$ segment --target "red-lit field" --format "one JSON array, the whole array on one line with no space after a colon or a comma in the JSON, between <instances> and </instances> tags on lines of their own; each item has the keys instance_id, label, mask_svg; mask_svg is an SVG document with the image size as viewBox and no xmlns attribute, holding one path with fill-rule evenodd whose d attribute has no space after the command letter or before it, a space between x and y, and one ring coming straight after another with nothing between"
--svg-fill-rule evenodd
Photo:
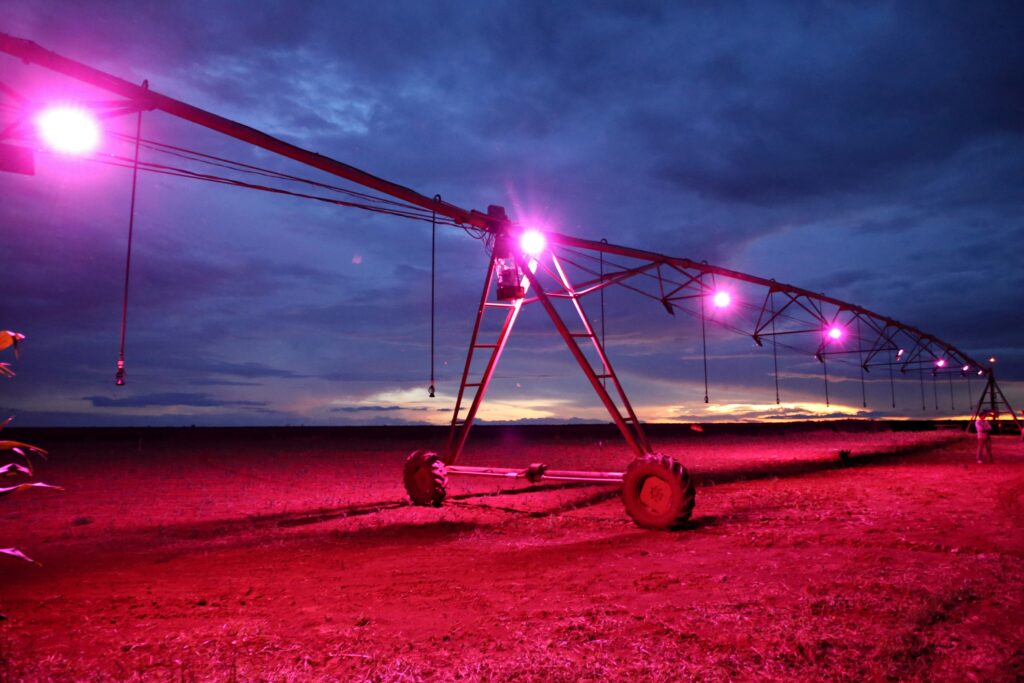
<instances>
[{"instance_id":1,"label":"red-lit field","mask_svg":"<svg viewBox=\"0 0 1024 683\"><path fill-rule=\"evenodd\" d=\"M672 533L639 530L626 518L615 490L594 486L540 485L453 477L448 501L442 509L408 507L400 481L401 464L409 450L437 444L437 433L420 430L297 430L219 430L12 433L51 450L37 478L66 487L66 492L32 491L0 499L1 546L17 545L45 566L0 559L0 677L4 680L234 680L488 680L499 681L656 680L1020 680L1024 675L1024 449L1016 436L996 436L994 465L974 465L973 438L956 431L858 433L808 430L652 436L659 448L684 462L698 481L697 507L690 528ZM467 463L622 469L627 459L617 440L592 429L480 430L471 438ZM852 458L841 463L838 450L852 450Z\"/></svg>"}]
</instances>

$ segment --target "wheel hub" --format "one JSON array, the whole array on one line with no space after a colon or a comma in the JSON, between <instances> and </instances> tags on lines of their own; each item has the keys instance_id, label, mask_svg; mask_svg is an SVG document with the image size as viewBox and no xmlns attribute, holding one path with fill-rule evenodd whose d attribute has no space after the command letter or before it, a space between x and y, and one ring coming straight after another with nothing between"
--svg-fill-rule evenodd
<instances>
[{"instance_id":1,"label":"wheel hub","mask_svg":"<svg viewBox=\"0 0 1024 683\"><path fill-rule=\"evenodd\" d=\"M672 490L668 483L657 477L651 476L645 479L641 488L639 498L640 502L652 512L656 514L661 514L666 512L670 509L672 500Z\"/></svg>"}]
</instances>

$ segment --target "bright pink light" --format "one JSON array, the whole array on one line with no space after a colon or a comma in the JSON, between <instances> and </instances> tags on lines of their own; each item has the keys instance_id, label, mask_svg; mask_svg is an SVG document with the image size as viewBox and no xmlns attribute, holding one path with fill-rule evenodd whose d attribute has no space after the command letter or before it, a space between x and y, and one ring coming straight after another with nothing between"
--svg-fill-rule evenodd
<instances>
[{"instance_id":1,"label":"bright pink light","mask_svg":"<svg viewBox=\"0 0 1024 683\"><path fill-rule=\"evenodd\" d=\"M524 232L520 239L520 247L525 254L532 256L536 256L546 248L546 239L542 233L537 230L531 229Z\"/></svg>"},{"instance_id":2,"label":"bright pink light","mask_svg":"<svg viewBox=\"0 0 1024 683\"><path fill-rule=\"evenodd\" d=\"M98 145L100 136L98 123L85 109L68 106L57 106L43 111L36 118L36 124L44 141L56 151L71 154L82 154L90 152Z\"/></svg>"},{"instance_id":3,"label":"bright pink light","mask_svg":"<svg viewBox=\"0 0 1024 683\"><path fill-rule=\"evenodd\" d=\"M729 293L724 291L718 291L713 296L712 301L714 305L719 308L724 308L729 306L731 302L731 297Z\"/></svg>"},{"instance_id":4,"label":"bright pink light","mask_svg":"<svg viewBox=\"0 0 1024 683\"><path fill-rule=\"evenodd\" d=\"M968 365L964 365L962 369L963 372L967 372L970 368L970 366Z\"/></svg>"},{"instance_id":5,"label":"bright pink light","mask_svg":"<svg viewBox=\"0 0 1024 683\"><path fill-rule=\"evenodd\" d=\"M939 358L936 362L936 366L940 368L945 367L947 362L945 359L944 359Z\"/></svg>"},{"instance_id":6,"label":"bright pink light","mask_svg":"<svg viewBox=\"0 0 1024 683\"><path fill-rule=\"evenodd\" d=\"M827 333L830 338L834 340L839 340L843 335L843 331L839 326L834 326L829 329Z\"/></svg>"}]
</instances>

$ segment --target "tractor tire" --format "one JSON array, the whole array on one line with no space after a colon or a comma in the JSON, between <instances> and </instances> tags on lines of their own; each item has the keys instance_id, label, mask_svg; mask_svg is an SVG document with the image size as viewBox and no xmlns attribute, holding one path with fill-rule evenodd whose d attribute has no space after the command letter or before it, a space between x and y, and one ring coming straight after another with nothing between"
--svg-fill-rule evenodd
<instances>
[{"instance_id":1,"label":"tractor tire","mask_svg":"<svg viewBox=\"0 0 1024 683\"><path fill-rule=\"evenodd\" d=\"M445 498L448 482L447 473L444 463L436 453L425 449L420 449L412 453L405 461L403 473L403 482L411 502L416 505L440 507Z\"/></svg>"},{"instance_id":2,"label":"tractor tire","mask_svg":"<svg viewBox=\"0 0 1024 683\"><path fill-rule=\"evenodd\" d=\"M632 461L626 470L623 480L622 498L627 513L639 527L658 530L679 528L690 518L695 502L695 488L685 468L673 458L659 454L649 454Z\"/></svg>"}]
</instances>

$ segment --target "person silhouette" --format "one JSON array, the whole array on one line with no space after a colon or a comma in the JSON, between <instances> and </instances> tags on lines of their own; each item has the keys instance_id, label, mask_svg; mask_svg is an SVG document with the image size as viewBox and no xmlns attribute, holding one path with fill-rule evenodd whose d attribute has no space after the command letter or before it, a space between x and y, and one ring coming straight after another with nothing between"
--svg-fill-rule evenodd
<instances>
[{"instance_id":1,"label":"person silhouette","mask_svg":"<svg viewBox=\"0 0 1024 683\"><path fill-rule=\"evenodd\" d=\"M987 453L989 463L993 462L991 442L991 435L992 427L987 418L994 417L990 411L984 411L980 413L975 421L975 427L977 439L977 444L976 457L977 463L983 463L983 450Z\"/></svg>"}]
</instances>

